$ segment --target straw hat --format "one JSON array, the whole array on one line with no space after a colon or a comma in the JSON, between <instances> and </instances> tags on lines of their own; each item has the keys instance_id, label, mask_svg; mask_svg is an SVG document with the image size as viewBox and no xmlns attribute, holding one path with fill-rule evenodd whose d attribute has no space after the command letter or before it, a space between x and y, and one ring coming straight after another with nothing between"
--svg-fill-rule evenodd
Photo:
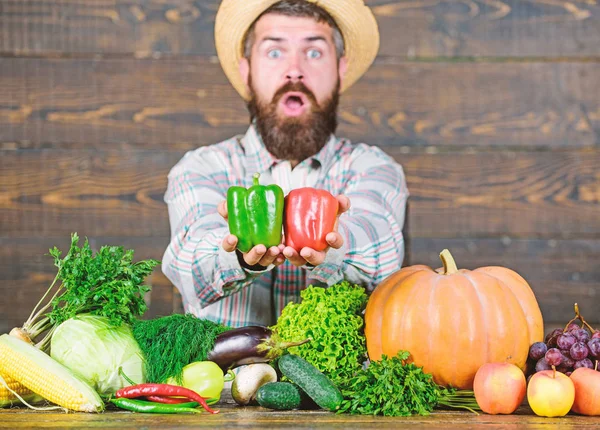
<instances>
[{"instance_id":1,"label":"straw hat","mask_svg":"<svg viewBox=\"0 0 600 430\"><path fill-rule=\"evenodd\" d=\"M348 61L347 70L340 91L344 91L356 82L366 71L375 59L379 46L379 35L377 23L370 9L364 4L364 0L306 0L318 5L330 14L338 26L344 38L345 50L345 55ZM239 62L243 56L243 39L246 32L258 16L279 0L223 0L217 13L215 23L215 41L217 54L225 74L239 94L245 99L249 99L245 84L239 72Z\"/></svg>"}]
</instances>

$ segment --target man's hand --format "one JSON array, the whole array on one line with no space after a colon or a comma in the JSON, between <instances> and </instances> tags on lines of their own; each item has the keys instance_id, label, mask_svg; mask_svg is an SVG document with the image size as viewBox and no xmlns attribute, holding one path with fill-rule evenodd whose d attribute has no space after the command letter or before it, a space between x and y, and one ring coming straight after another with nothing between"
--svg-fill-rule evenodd
<instances>
[{"instance_id":1,"label":"man's hand","mask_svg":"<svg viewBox=\"0 0 600 430\"><path fill-rule=\"evenodd\" d=\"M306 263L317 266L323 263L325 259L327 251L331 248L337 249L341 248L344 242L343 238L337 231L337 221L336 219L335 231L331 232L326 235L326 242L328 243L329 247L322 251L317 251L308 247L302 248L299 253L293 248L288 246L283 249L283 255L295 266L299 267L305 265ZM350 200L345 196L341 195L336 197L339 203L338 216L347 211L350 207Z\"/></svg>"},{"instance_id":2,"label":"man's hand","mask_svg":"<svg viewBox=\"0 0 600 430\"><path fill-rule=\"evenodd\" d=\"M285 261L285 258L282 254L284 247L283 243L278 246L272 246L267 250L266 245L256 245L248 253L241 253L243 257L243 261L249 266L254 266L257 264L266 267L272 264L279 265ZM236 250L238 239L235 235L229 234L225 236L222 242L223 249L227 252L232 252ZM219 202L218 209L220 215L226 220L228 215L226 201Z\"/></svg>"}]
</instances>

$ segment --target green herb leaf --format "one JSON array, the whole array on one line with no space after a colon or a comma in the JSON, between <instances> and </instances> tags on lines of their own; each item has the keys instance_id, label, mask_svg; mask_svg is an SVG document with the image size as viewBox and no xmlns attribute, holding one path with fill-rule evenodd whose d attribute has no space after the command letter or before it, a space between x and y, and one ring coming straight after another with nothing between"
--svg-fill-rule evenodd
<instances>
[{"instance_id":1,"label":"green herb leaf","mask_svg":"<svg viewBox=\"0 0 600 430\"><path fill-rule=\"evenodd\" d=\"M48 315L54 326L81 313L89 313L107 317L111 325L118 326L124 323L131 323L135 317L143 315L147 308L143 297L151 288L143 284L144 280L160 262L156 260L147 260L133 263L134 250L125 250L119 246L102 246L95 256L86 237L82 247L78 247L79 237L75 232L71 239L71 246L66 256L61 259L61 252L55 247L49 251L58 270L57 278L61 281L63 292L52 300L52 310Z\"/></svg>"}]
</instances>

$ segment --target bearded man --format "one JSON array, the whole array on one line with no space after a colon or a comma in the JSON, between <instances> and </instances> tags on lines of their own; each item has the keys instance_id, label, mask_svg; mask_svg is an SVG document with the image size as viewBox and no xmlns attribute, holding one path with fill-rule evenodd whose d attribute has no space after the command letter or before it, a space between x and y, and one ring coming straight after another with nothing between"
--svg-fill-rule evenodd
<instances>
[{"instance_id":1,"label":"bearded man","mask_svg":"<svg viewBox=\"0 0 600 430\"><path fill-rule=\"evenodd\" d=\"M162 270L181 292L185 312L233 327L273 324L287 303L299 300L301 291L309 285L330 286L344 280L364 286L370 291L387 276L400 269L404 256L403 223L408 192L402 167L377 147L353 143L335 135L339 95L363 75L375 58L379 45L379 34L374 16L362 0L223 0L217 14L215 32L217 53L226 76L247 103L250 114L250 126L245 134L188 152L170 172L165 197L170 216L171 240L163 258ZM298 251L282 244L268 248L259 244L246 253L237 249L238 238L229 233L225 200L228 188L234 185L249 187L258 171L262 185L278 184L287 195L293 189L310 187L327 190L339 200L339 211L336 226L326 237L328 246L323 252L306 247Z\"/></svg>"}]
</instances>

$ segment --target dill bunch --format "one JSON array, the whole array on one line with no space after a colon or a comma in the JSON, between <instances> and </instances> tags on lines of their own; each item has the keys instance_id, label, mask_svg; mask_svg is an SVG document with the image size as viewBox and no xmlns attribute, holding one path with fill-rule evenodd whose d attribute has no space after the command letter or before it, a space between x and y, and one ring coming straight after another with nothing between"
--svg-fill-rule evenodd
<instances>
[{"instance_id":1,"label":"dill bunch","mask_svg":"<svg viewBox=\"0 0 600 430\"><path fill-rule=\"evenodd\" d=\"M172 376L181 385L182 379L183 367L195 361L205 361L215 342L218 335L231 328L208 320L198 318L191 314L175 314L148 320L135 320L132 326L133 334L145 357L147 381L153 383L162 383Z\"/></svg>"}]
</instances>

